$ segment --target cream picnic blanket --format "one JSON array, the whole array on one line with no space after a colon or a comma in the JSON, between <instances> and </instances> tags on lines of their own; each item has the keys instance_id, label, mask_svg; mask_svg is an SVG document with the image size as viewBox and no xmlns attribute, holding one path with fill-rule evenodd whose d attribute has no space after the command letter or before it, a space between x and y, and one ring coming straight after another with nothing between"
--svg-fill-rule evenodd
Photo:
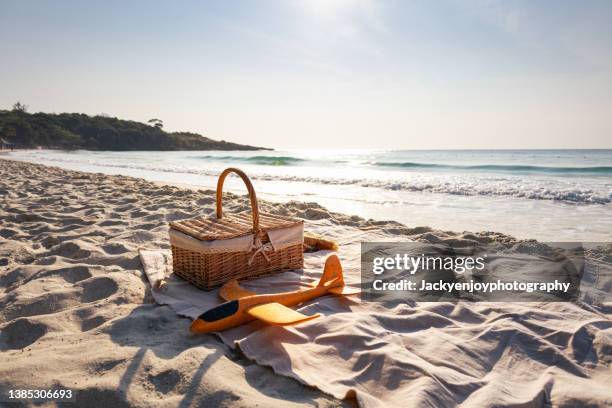
<instances>
[{"instance_id":1,"label":"cream picnic blanket","mask_svg":"<svg viewBox=\"0 0 612 408\"><path fill-rule=\"evenodd\" d=\"M317 388L338 398L355 397L362 407L393 406L541 406L612 405L612 325L610 310L582 307L569 303L428 303L391 305L325 295L298 308L304 314L322 313L323 317L295 326L270 326L256 322L219 333L222 340L232 347L239 347L246 356L259 364L270 366L276 372ZM141 259L152 286L153 296L158 303L168 305L180 315L194 318L220 302L216 291L204 292L171 274L162 291L154 283L172 270L169 252L161 250L141 250ZM365 232L352 227L333 225L325 220L307 224L306 229L338 241L347 283L358 283L360 278L360 242L365 241L390 241L399 239L376 231ZM329 251L305 254L305 269L242 283L245 288L261 292L294 290L320 278L324 261Z\"/></svg>"}]
</instances>

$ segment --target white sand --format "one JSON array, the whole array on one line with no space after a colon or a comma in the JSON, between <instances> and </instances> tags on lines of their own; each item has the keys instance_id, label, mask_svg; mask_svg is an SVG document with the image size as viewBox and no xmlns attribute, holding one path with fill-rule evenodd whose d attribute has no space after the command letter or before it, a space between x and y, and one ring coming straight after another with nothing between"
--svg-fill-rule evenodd
<instances>
[{"instance_id":1,"label":"white sand","mask_svg":"<svg viewBox=\"0 0 612 408\"><path fill-rule=\"evenodd\" d=\"M169 307L154 305L138 256L138 247L167 248L167 221L213 212L214 192L181 189L127 177L82 173L0 159L0 392L16 388L49 388L57 384L76 391L78 406L273 406L334 406L350 404L282 376L252 362L211 335L188 336L189 319L179 318ZM523 385L534 395L512 396L513 384L506 385L498 370L493 378L471 384L471 406L509 405L540 406L543 400L566 406L612 404L611 371L612 329L609 310L580 312L559 304L548 307L549 314L518 305L514 312L537 320L556 313L569 321L547 325L546 319L529 337L517 344L534 348L527 353L514 353L511 338L493 350L508 376L519 384L523 370L542 365L547 356L558 359L561 374L542 384L540 376ZM428 334L428 324L416 329L420 343L411 345L415 359L423 351L434 356L427 364L431 372L439 372L469 338L481 338L484 346L507 330L495 325L507 312L479 306L473 310L464 307L448 317L459 328L469 325L469 331L458 331L457 343ZM327 220L333 233L334 226L427 240L462 239L469 235L435 231L425 227L410 228L393 222L375 222L329 212L314 203L260 203L263 211L298 216L308 220ZM413 373L414 399L405 401L405 406L440 403L428 390L436 389L427 373ZM248 210L248 198L228 195L227 211ZM512 243L513 238L492 232L472 235ZM410 311L411 316L434 316L434 309ZM600 323L592 325L582 324L586 312ZM252 343L271 341L262 334ZM420 362L408 361L408 365L421 367ZM488 361L486 354L473 357ZM562 384L554 386L554 378Z\"/></svg>"}]
</instances>

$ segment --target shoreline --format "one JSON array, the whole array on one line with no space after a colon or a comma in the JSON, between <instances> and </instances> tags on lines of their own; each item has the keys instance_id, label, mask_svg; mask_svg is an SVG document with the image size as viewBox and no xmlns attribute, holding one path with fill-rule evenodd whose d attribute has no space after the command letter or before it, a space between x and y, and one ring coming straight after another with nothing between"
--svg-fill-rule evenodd
<instances>
[{"instance_id":1,"label":"shoreline","mask_svg":"<svg viewBox=\"0 0 612 408\"><path fill-rule=\"evenodd\" d=\"M612 198L606 186L607 177L554 177L532 174L523 179L517 174L490 172L419 170L393 170L381 172L377 167L361 163L368 158L361 153L357 159L348 152L336 162L326 164L324 152L312 157L293 152L281 152L269 157L253 154L199 152L195 154L176 152L162 154L137 152L129 153L97 153L87 152L67 153L42 151L26 153L8 154L7 159L57 166L65 169L114 175L120 174L192 189L215 189L217 176L226 166L235 165L246 171L257 189L258 197L277 203L293 200L317 203L334 213L355 214L366 219L393 220L408 226L428 226L435 230L456 231L496 231L521 239L536 239L541 242L584 242L608 240L612 221L609 204L602 204ZM503 154L472 159L470 155L456 159L447 154L443 157L433 157L431 153L422 158L406 153L401 160L446 163L460 162L510 164L516 159ZM569 159L559 159L547 152L541 162L548 165L567 165ZM240 182L230 178L226 190L241 194L244 190ZM605 153L588 158L590 164L601 164ZM525 164L533 163L536 159L521 156L518 161ZM391 160L393 155L382 154L377 160ZM570 159L578 165L581 159L574 156Z\"/></svg>"}]
</instances>

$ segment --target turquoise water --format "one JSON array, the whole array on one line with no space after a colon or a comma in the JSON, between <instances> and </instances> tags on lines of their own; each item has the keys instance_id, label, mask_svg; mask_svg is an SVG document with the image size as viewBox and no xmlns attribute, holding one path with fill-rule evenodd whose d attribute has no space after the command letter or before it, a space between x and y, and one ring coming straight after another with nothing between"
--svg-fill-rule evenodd
<instances>
[{"instance_id":1,"label":"turquoise water","mask_svg":"<svg viewBox=\"0 0 612 408\"><path fill-rule=\"evenodd\" d=\"M467 171L485 171L505 173L519 173L528 174L549 173L562 175L567 174L602 175L612 176L612 150L505 150L501 151L487 150L453 150L447 151L434 150L430 151L404 151L339 153L337 157L328 160L329 154L315 151L308 153L295 152L291 155L279 155L275 152L264 155L259 154L252 156L230 155L212 155L194 156L190 158L208 161L240 162L273 166L320 165L324 163L331 165L342 165L360 167L391 167L409 170L414 169L447 170L456 172Z\"/></svg>"},{"instance_id":2,"label":"turquoise water","mask_svg":"<svg viewBox=\"0 0 612 408\"><path fill-rule=\"evenodd\" d=\"M202 152L152 152L22 151L11 154L13 158L79 170L130 175L159 181L213 188L219 171L228 166L241 167L251 176L260 196L277 201L297 200L317 202L333 210L381 220L392 219L412 226L423 225L450 230L489 230L503 232L524 238L608 241L612 230L612 150L499 150L407 151L312 151ZM235 179L227 187L240 192L242 186Z\"/></svg>"}]
</instances>

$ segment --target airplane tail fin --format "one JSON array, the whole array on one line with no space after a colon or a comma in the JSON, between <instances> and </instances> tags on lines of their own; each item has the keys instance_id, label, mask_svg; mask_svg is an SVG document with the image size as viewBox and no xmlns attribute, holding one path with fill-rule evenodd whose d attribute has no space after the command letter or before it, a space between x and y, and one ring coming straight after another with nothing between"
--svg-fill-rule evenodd
<instances>
[{"instance_id":1,"label":"airplane tail fin","mask_svg":"<svg viewBox=\"0 0 612 408\"><path fill-rule=\"evenodd\" d=\"M326 260L324 268L323 274L317 286L319 287L328 285L333 286L343 286L344 284L343 276L342 271L342 266L340 261L337 255L330 255Z\"/></svg>"},{"instance_id":2,"label":"airplane tail fin","mask_svg":"<svg viewBox=\"0 0 612 408\"><path fill-rule=\"evenodd\" d=\"M337 295L353 295L361 293L358 289L351 288L346 286L343 277L343 271L341 263L337 255L331 255L326 259L323 274L317 287L326 286L331 287L327 292Z\"/></svg>"}]
</instances>

